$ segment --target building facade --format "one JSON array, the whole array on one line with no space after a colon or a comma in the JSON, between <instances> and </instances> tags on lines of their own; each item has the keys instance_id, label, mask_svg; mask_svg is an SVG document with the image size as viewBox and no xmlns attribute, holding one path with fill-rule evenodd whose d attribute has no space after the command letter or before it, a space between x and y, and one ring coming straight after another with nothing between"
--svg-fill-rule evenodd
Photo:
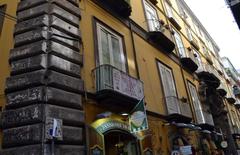
<instances>
[{"instance_id":1,"label":"building facade","mask_svg":"<svg viewBox=\"0 0 240 155\"><path fill-rule=\"evenodd\" d=\"M190 151L194 154L204 155L221 153L226 155L237 154L237 139L240 122L240 114L232 87L231 80L225 70L219 54L220 49L200 22L183 0L117 0L113 1L109 0L41 0L37 1L27 0L0 0L0 61L0 104L2 111L1 152L6 155L20 154L48 154L52 153L65 155L70 154L108 155L123 154L166 155L176 152ZM130 132L129 127L129 117L141 115L135 108L144 101L148 124L139 132ZM136 126L141 126L144 120L137 118Z\"/></svg>"}]
</instances>

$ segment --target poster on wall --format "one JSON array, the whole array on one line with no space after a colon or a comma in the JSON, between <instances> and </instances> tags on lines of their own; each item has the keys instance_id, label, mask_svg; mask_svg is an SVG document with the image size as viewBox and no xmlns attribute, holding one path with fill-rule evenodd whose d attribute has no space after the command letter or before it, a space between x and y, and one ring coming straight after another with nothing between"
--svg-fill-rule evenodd
<instances>
[{"instance_id":1,"label":"poster on wall","mask_svg":"<svg viewBox=\"0 0 240 155\"><path fill-rule=\"evenodd\" d=\"M144 94L143 93L143 86L142 82L134 78L133 78L126 74L118 70L113 70L113 84L114 90L122 93L123 94L130 96L139 100L143 98Z\"/></svg>"}]
</instances>

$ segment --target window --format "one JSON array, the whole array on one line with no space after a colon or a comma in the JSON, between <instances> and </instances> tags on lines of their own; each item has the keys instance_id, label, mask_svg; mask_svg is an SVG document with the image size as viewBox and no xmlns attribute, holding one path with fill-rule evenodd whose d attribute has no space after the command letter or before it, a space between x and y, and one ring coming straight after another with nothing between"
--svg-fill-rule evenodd
<instances>
[{"instance_id":1,"label":"window","mask_svg":"<svg viewBox=\"0 0 240 155\"><path fill-rule=\"evenodd\" d=\"M178 50L180 57L185 57L186 55L183 43L181 37L179 33L173 29L174 33L174 36L175 40Z\"/></svg>"},{"instance_id":2,"label":"window","mask_svg":"<svg viewBox=\"0 0 240 155\"><path fill-rule=\"evenodd\" d=\"M192 41L193 40L192 33L189 27L186 27L187 36L190 41Z\"/></svg>"},{"instance_id":3,"label":"window","mask_svg":"<svg viewBox=\"0 0 240 155\"><path fill-rule=\"evenodd\" d=\"M205 119L203 113L201 104L199 99L198 96L195 86L189 82L188 81L188 85L192 101L194 107L197 120L197 123L202 124L200 123L205 123Z\"/></svg>"},{"instance_id":4,"label":"window","mask_svg":"<svg viewBox=\"0 0 240 155\"><path fill-rule=\"evenodd\" d=\"M113 66L125 72L126 70L125 62L125 58L123 50L123 42L122 37L116 34L99 23L97 23L97 32L98 44L99 62L100 65L104 64L108 64Z\"/></svg>"},{"instance_id":5,"label":"window","mask_svg":"<svg viewBox=\"0 0 240 155\"><path fill-rule=\"evenodd\" d=\"M145 5L146 17L148 18L146 19L148 24L149 30L150 31L161 31L161 27L157 14L156 10L151 6L148 2L144 1Z\"/></svg>"},{"instance_id":6,"label":"window","mask_svg":"<svg viewBox=\"0 0 240 155\"><path fill-rule=\"evenodd\" d=\"M158 61L158 66L162 83L163 84L163 88L166 101L168 112L169 113L179 113L180 111L179 106L176 101L177 97L177 93L176 91L175 84L172 72L173 71L161 63L159 62Z\"/></svg>"},{"instance_id":7,"label":"window","mask_svg":"<svg viewBox=\"0 0 240 155\"><path fill-rule=\"evenodd\" d=\"M4 16L6 9L6 5L1 5L0 8L0 35L1 37L2 27L3 29L4 19L5 17Z\"/></svg>"},{"instance_id":8,"label":"window","mask_svg":"<svg viewBox=\"0 0 240 155\"><path fill-rule=\"evenodd\" d=\"M169 2L165 2L166 9L168 17L174 17L173 14L173 12L171 6L167 3Z\"/></svg>"}]
</instances>

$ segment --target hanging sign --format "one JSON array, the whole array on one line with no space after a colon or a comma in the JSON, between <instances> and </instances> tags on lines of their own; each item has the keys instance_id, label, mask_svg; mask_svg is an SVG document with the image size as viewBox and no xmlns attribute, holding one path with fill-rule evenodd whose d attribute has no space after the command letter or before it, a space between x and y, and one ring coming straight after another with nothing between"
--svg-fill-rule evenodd
<instances>
[{"instance_id":1,"label":"hanging sign","mask_svg":"<svg viewBox=\"0 0 240 155\"><path fill-rule=\"evenodd\" d=\"M146 112L144 101L144 99L142 99L137 105L134 109L132 113L129 118L130 130L132 133L136 133L141 131L149 129L148 128L148 124Z\"/></svg>"}]
</instances>

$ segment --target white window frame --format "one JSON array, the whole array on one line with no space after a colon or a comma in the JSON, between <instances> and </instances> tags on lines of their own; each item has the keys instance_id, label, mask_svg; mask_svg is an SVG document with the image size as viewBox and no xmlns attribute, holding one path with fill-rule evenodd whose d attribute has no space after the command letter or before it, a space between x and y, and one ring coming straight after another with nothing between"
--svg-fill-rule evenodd
<instances>
[{"instance_id":1,"label":"white window frame","mask_svg":"<svg viewBox=\"0 0 240 155\"><path fill-rule=\"evenodd\" d=\"M173 28L174 34L174 36L175 42L177 46L179 55L181 56L179 57L185 57L186 55L186 53L184 45L180 34L174 29Z\"/></svg>"},{"instance_id":2,"label":"white window frame","mask_svg":"<svg viewBox=\"0 0 240 155\"><path fill-rule=\"evenodd\" d=\"M120 50L119 48L121 60L122 64L121 63L121 68L117 68L120 69L122 71L126 72L126 64L125 57L123 49L123 41L122 37L116 34L116 33L97 22L96 24L97 30L97 35L98 49L99 61L99 65L103 65L104 64L103 61L102 44L101 43L102 38L101 37L101 31L105 31L106 32L108 37L109 47L110 60L110 64L108 64L116 67L114 63L114 59L113 54L114 56L113 52L111 39L112 37L116 38L119 42Z\"/></svg>"},{"instance_id":3,"label":"white window frame","mask_svg":"<svg viewBox=\"0 0 240 155\"><path fill-rule=\"evenodd\" d=\"M164 65L160 62L157 62L160 75L161 82L163 86L163 90L166 103L167 109L170 114L173 113L180 113L180 108L176 101L177 97L177 93L176 89L175 82L173 75L173 73L171 69ZM166 73L167 72L168 72L170 76L169 78Z\"/></svg>"},{"instance_id":4,"label":"white window frame","mask_svg":"<svg viewBox=\"0 0 240 155\"><path fill-rule=\"evenodd\" d=\"M197 90L195 86L192 83L188 82L188 87L190 94L192 103L193 103L194 110L196 114L197 123L205 123L206 121L203 113L203 109L201 105L201 103L197 94ZM192 92L193 91L195 92ZM200 115L197 115L198 114ZM202 118L199 118L200 117Z\"/></svg>"},{"instance_id":5,"label":"white window frame","mask_svg":"<svg viewBox=\"0 0 240 155\"><path fill-rule=\"evenodd\" d=\"M144 0L144 4L146 16L146 18L148 25L149 31L161 31L161 27L158 16L156 9L149 3L145 0ZM149 19L148 15L151 14L150 16L151 16Z\"/></svg>"}]
</instances>

